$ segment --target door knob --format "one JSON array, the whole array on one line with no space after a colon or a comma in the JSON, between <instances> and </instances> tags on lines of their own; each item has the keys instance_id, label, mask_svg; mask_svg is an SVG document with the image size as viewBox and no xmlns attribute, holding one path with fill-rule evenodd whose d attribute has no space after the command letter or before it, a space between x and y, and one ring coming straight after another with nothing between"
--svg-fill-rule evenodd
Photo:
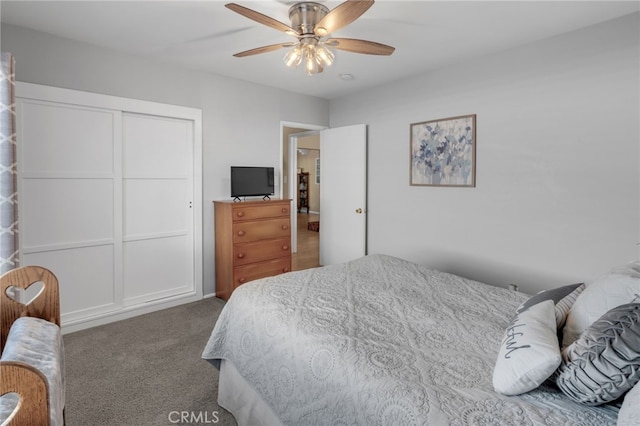
<instances>
[{"instance_id":1,"label":"door knob","mask_svg":"<svg viewBox=\"0 0 640 426\"><path fill-rule=\"evenodd\" d=\"M364 211L360 208L359 208L354 211L358 214L362 214L363 212Z\"/></svg>"}]
</instances>

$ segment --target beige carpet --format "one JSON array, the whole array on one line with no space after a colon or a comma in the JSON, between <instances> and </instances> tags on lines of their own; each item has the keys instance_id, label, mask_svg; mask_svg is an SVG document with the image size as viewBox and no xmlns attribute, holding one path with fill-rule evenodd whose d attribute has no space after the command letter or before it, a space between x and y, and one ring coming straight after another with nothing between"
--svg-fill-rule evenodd
<instances>
[{"instance_id":1,"label":"beige carpet","mask_svg":"<svg viewBox=\"0 0 640 426\"><path fill-rule=\"evenodd\" d=\"M224 302L214 297L197 302L70 334L64 336L66 371L66 426L109 425L135 426L150 425L201 424L237 425L233 416L217 404L218 370L200 357Z\"/></svg>"}]
</instances>

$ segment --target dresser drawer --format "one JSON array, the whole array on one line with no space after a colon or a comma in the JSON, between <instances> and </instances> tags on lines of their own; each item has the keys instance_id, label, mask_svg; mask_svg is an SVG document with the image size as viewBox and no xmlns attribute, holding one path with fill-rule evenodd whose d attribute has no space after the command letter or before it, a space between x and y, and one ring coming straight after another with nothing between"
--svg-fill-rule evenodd
<instances>
[{"instance_id":1,"label":"dresser drawer","mask_svg":"<svg viewBox=\"0 0 640 426\"><path fill-rule=\"evenodd\" d=\"M236 266L288 256L290 256L291 251L290 242L290 238L278 238L280 239L268 240L264 240L259 242L238 244L234 245L234 265Z\"/></svg>"},{"instance_id":2,"label":"dresser drawer","mask_svg":"<svg viewBox=\"0 0 640 426\"><path fill-rule=\"evenodd\" d=\"M288 237L290 236L290 221L289 216L285 218L258 221L242 222L234 223L232 227L233 231L233 243L249 242L266 239Z\"/></svg>"},{"instance_id":3,"label":"dresser drawer","mask_svg":"<svg viewBox=\"0 0 640 426\"><path fill-rule=\"evenodd\" d=\"M287 203L279 203L281 204L269 205L258 205L234 206L232 216L233 214L233 222L240 221L279 217L289 217L290 213L290 205Z\"/></svg>"},{"instance_id":4,"label":"dresser drawer","mask_svg":"<svg viewBox=\"0 0 640 426\"><path fill-rule=\"evenodd\" d=\"M245 283L260 278L272 276L284 273L291 271L291 261L290 257L247 265L234 268L233 288Z\"/></svg>"}]
</instances>

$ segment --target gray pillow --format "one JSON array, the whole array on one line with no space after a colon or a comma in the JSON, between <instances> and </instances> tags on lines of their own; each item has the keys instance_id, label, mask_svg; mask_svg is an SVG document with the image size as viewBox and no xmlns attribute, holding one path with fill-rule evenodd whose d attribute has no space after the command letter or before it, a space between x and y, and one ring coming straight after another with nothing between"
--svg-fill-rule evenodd
<instances>
[{"instance_id":1,"label":"gray pillow","mask_svg":"<svg viewBox=\"0 0 640 426\"><path fill-rule=\"evenodd\" d=\"M517 313L520 313L528 309L533 306L546 300L553 300L555 307L555 314L557 327L560 332L571 307L585 287L585 283L578 283L542 291L534 295L526 301L517 309Z\"/></svg>"},{"instance_id":2,"label":"gray pillow","mask_svg":"<svg viewBox=\"0 0 640 426\"><path fill-rule=\"evenodd\" d=\"M577 402L593 406L616 400L640 381L640 303L631 303L616 307L605 314L580 335L579 339L563 351L563 361L556 373L556 384L568 397Z\"/></svg>"}]
</instances>

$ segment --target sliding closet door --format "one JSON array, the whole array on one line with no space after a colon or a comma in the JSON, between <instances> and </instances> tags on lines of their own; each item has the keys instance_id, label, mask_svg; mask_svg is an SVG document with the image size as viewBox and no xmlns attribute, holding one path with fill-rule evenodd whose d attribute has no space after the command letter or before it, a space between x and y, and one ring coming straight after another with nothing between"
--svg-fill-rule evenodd
<instances>
[{"instance_id":1,"label":"sliding closet door","mask_svg":"<svg viewBox=\"0 0 640 426\"><path fill-rule=\"evenodd\" d=\"M120 133L118 127L120 112L83 106L19 98L17 103L20 222L22 265L42 265L56 272L61 288L61 311L71 320L116 309L119 297L113 283L117 272L117 252L119 248L119 205L115 201L119 195L119 165L114 156L120 145Z\"/></svg>"},{"instance_id":2,"label":"sliding closet door","mask_svg":"<svg viewBox=\"0 0 640 426\"><path fill-rule=\"evenodd\" d=\"M193 121L138 114L123 113L123 189L124 233L123 237L124 271L124 303L128 305L160 299L194 290L193 213Z\"/></svg>"},{"instance_id":3,"label":"sliding closet door","mask_svg":"<svg viewBox=\"0 0 640 426\"><path fill-rule=\"evenodd\" d=\"M17 83L18 174L19 178L21 265L37 264L51 269L59 279L63 330L72 331L200 299L202 295L202 242L201 157L202 135L201 111L191 108L23 83Z\"/></svg>"}]
</instances>

